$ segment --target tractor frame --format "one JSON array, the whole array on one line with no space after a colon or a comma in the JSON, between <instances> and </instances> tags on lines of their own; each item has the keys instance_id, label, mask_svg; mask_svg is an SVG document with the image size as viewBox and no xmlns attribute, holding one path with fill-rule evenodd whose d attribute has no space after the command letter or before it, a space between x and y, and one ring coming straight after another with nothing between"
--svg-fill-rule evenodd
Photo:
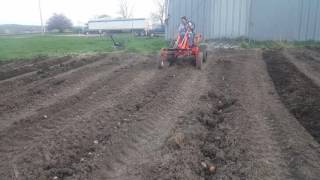
<instances>
[{"instance_id":1,"label":"tractor frame","mask_svg":"<svg viewBox=\"0 0 320 180\"><path fill-rule=\"evenodd\" d=\"M177 59L178 58L193 57L195 63L194 63L198 69L202 69L203 63L206 61L207 57L206 46L204 46L200 47L200 42L202 38L201 34L195 34L193 41L194 42L192 46L189 46L188 41L188 34L186 33L184 37L185 38L181 38L179 34L173 48L162 48L160 51L160 58L158 64L158 68L163 68L166 63L167 65L169 60L172 61L176 61Z\"/></svg>"}]
</instances>

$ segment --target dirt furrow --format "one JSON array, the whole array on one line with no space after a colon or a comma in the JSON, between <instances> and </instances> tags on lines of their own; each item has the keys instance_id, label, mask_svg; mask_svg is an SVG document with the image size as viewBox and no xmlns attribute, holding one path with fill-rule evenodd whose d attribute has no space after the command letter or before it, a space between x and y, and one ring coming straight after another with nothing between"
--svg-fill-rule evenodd
<instances>
[{"instance_id":1,"label":"dirt furrow","mask_svg":"<svg viewBox=\"0 0 320 180\"><path fill-rule=\"evenodd\" d=\"M98 55L94 56L85 58L81 57L76 57L72 58L68 56L64 58L66 60L58 64L54 64L51 66L46 66L40 69L36 69L36 70L25 74L1 81L0 82L0 88L1 100L3 97L14 96L18 93L24 92L29 89L33 89L46 83L46 81L51 80L60 74L67 74L66 72L74 71L79 70L84 67L89 66L90 64L102 59L107 55Z\"/></svg>"},{"instance_id":2,"label":"dirt furrow","mask_svg":"<svg viewBox=\"0 0 320 180\"><path fill-rule=\"evenodd\" d=\"M257 51L252 51L240 59L235 57L228 59L232 65L232 68L225 71L229 75L229 79L226 80L230 86L228 88L230 95L237 98L243 109L243 111L235 117L238 121L240 140L239 144L242 144L246 153L246 159L243 159L243 163L247 166L245 173L246 175L246 179L264 179L268 178L273 179L291 179L290 169L280 147L280 143L273 136L274 129L268 124L268 115L264 111L266 108L267 103L264 97L268 94L268 89L265 84L266 78L266 73L261 73L263 63L262 61L261 52Z\"/></svg>"},{"instance_id":3,"label":"dirt furrow","mask_svg":"<svg viewBox=\"0 0 320 180\"><path fill-rule=\"evenodd\" d=\"M99 93L98 90L94 96L93 100L99 97L103 97L99 99L99 104L96 101L96 104L100 106L93 106L93 103L89 104L87 106L94 108L88 111L86 114L84 109L82 109L84 113L82 117L81 112L77 112L81 114L76 116L71 116L65 113L67 117L64 118L68 118L63 121L71 121L67 127L65 123L63 126L59 125L60 127L65 127L57 134L53 132L50 134L53 136L57 137L58 134L57 142L64 143L64 138L69 140L69 138L74 138L69 141L68 140L66 146L70 146L70 148L72 148L72 143L70 145L67 145L69 142L79 142L79 137L76 137L72 135L74 133L77 134L78 133L83 134L83 137L86 137L83 141L87 143L92 144L93 139L91 136L92 133L97 135L98 133L105 133L105 132L101 132L102 129L100 131L94 132L91 131L90 126L92 126L96 128L100 127L95 127L97 125L96 123L101 123L102 126L104 124L107 125L110 124L115 124L114 120L111 119L110 122L108 121L107 122L103 121L101 122L102 118L100 114L106 111L108 112L107 109L112 110L112 114L109 115L114 115L114 113L116 113L121 110L121 105L118 108L112 108L113 106L116 106L116 102L122 102L121 99L128 99L128 97L124 96L125 93L113 88L113 93L104 92L106 89L100 90L101 92ZM131 92L132 88L129 84L137 86L142 85L140 83L145 82L148 79L155 76L152 75L152 72L154 72L154 64L152 62L150 64L142 65L141 69L132 68L129 70L131 72L131 75L129 74L120 74L118 75L122 77L122 80L130 81L130 78L133 74L136 74L136 72L144 73L142 77L138 77L137 81L133 81L126 85L125 91ZM76 153L72 151L66 152L65 156L62 153L61 157L56 157L62 160L68 161L69 159L73 157L68 157L72 155L74 156L73 153ZM49 170L40 173L49 172L50 175L52 173L55 173L54 169L57 168L58 169L58 175L61 169L59 168L59 164L55 165L55 163L53 164L58 167L49 168ZM48 138L44 138L44 135L50 132L42 132L42 137L41 134L35 134L43 139L43 141L39 141L43 143L46 143L50 136ZM20 130L19 133L24 134L26 133L30 134L30 129L24 130ZM55 114L56 118L63 118L63 114ZM40 148L35 144L32 149L33 151L27 151L27 152L34 152L34 149ZM152 67L152 71L143 71L143 69L150 69L145 67ZM130 107L135 109L138 108L141 105L135 104L133 107ZM7 136L8 139L12 139L8 133L4 133L6 137ZM118 78L114 80L114 83L120 83ZM71 110L68 110L67 112L71 111L71 112L75 111L76 107L74 107L75 109L71 108ZM163 78L162 72L161 75L156 76L161 79ZM38 177L39 174L31 174L33 178L34 176ZM150 82L157 84L159 82L153 80ZM137 102L140 98L134 97L134 93L132 98L135 98ZM86 151L86 146L83 149L80 149L80 151ZM80 128L82 126L89 126L87 129L86 128ZM16 148L18 152L19 148L17 148L17 144L13 145ZM121 94L113 95L115 92L119 92ZM165 80L162 80L163 84L167 84ZM59 146L54 146L53 148L60 148ZM23 159L23 158L17 158L17 161ZM141 88L141 90L144 90L143 86L138 88ZM49 129L44 126L41 128ZM19 145L20 147L23 147L23 144ZM101 94L103 92L106 93L105 95ZM89 137L85 136L85 134L88 134ZM68 156L68 153L72 153L71 155ZM104 96L110 94L109 99L108 96ZM101 138L104 138L104 136L101 135ZM136 75L133 76L133 78L136 77ZM155 93L154 90L151 93ZM103 99L105 102L101 102ZM40 131L41 127L38 127ZM55 154L52 154L52 156L55 156ZM24 157L30 157L30 156L24 156ZM15 135L14 131L12 134ZM104 99L107 98L107 101ZM49 118L53 120L53 118ZM70 124L74 124L72 126ZM37 142L35 138L35 142ZM75 123L78 122L79 124ZM112 86L112 83L110 84ZM50 117L51 115L48 115ZM75 159L77 161L78 159Z\"/></svg>"},{"instance_id":4,"label":"dirt furrow","mask_svg":"<svg viewBox=\"0 0 320 180\"><path fill-rule=\"evenodd\" d=\"M244 133L244 137L248 142L243 141L248 147L248 157L252 164L248 166L250 170L248 174L249 179L264 179L268 178L275 179L316 179L319 175L319 165L318 161L313 159L319 159L318 148L310 147L309 144L316 144L311 137L301 126L298 122L286 109L275 92L276 84L275 88L266 70L267 66L261 60L261 53L257 52L256 55L250 56L244 59L242 63L233 63L238 64L234 70L226 72L239 73L236 78L233 74L233 79L230 83L230 88L236 96L238 96L239 102L245 109L247 117L246 127L243 128L249 130ZM284 78L278 78L278 81L285 82ZM274 76L273 72L269 72L272 78ZM279 63L275 66L281 68ZM281 62L281 58L275 61Z\"/></svg>"},{"instance_id":5,"label":"dirt furrow","mask_svg":"<svg viewBox=\"0 0 320 180\"><path fill-rule=\"evenodd\" d=\"M121 127L119 132L117 132L117 136L111 136L109 141L112 142L101 147L101 152L100 152L102 159L94 163L100 168L93 171L88 178L101 179L105 178L110 179L140 179L145 175L138 173L138 167L153 160L156 150L162 147L179 117L185 114L193 108L200 95L207 91L207 83L205 73L202 73L194 69L177 70L177 74L172 82L169 82L169 88L159 92L156 98L152 101L144 105L138 112L133 115L128 115L131 121L138 121L133 124L126 124ZM108 171L102 170L106 168L110 169ZM131 147L126 146L129 142Z\"/></svg>"},{"instance_id":6,"label":"dirt furrow","mask_svg":"<svg viewBox=\"0 0 320 180\"><path fill-rule=\"evenodd\" d=\"M112 107L105 107L107 110L99 112L99 113L92 117L86 117L89 118L94 119L99 122L99 131L95 132L99 145L94 145L93 140L87 142L92 149L83 153L79 158L84 158L85 160L74 164L72 168L74 173L72 178L76 177L84 179L89 178L93 170L102 168L109 173L108 168L112 169L111 163L115 161L121 162L118 152L122 149L128 146L129 150L134 150L135 146L130 141L126 141L123 145L123 147L116 143L125 136L121 132L125 131L131 123L135 125L136 123L140 125L142 123L138 123L145 120L136 115L146 106L154 101L159 96L157 95L171 86L173 81L176 82L174 77L176 73L172 69L164 73L163 71L159 72L146 84L136 89L132 89L130 93L121 98L121 97L116 98L117 104ZM64 165L51 170L51 174L56 175L61 177L68 176L68 174L59 173L65 168L61 168L67 164ZM102 165L98 166L96 161L101 161L102 157L100 156L108 155L113 152L114 155ZM151 131L146 128L151 126L146 125L143 127L138 127L134 129L140 133L142 132ZM108 148L107 152L102 153L101 149L106 152L106 148ZM134 134L127 134L132 138ZM111 148L112 145L116 146L118 148ZM93 174L98 178L97 174ZM142 135L141 138L146 136ZM93 161L89 160L93 159Z\"/></svg>"},{"instance_id":7,"label":"dirt furrow","mask_svg":"<svg viewBox=\"0 0 320 180\"><path fill-rule=\"evenodd\" d=\"M268 66L268 70L273 81L275 85L277 91L280 96L282 101L288 109L300 122L310 133L320 143L320 122L318 122L318 117L320 117L320 86L318 86L310 79L304 74L293 64L283 55L281 51L274 51L269 51L265 52L264 57L266 62Z\"/></svg>"},{"instance_id":8,"label":"dirt furrow","mask_svg":"<svg viewBox=\"0 0 320 180\"><path fill-rule=\"evenodd\" d=\"M8 79L28 73L39 70L48 68L51 66L56 65L62 63L67 60L71 58L70 56L64 56L66 57L56 58L52 58L48 59L45 57L40 57L30 61L18 61L11 63L5 65L1 67L0 74L0 81Z\"/></svg>"},{"instance_id":9,"label":"dirt furrow","mask_svg":"<svg viewBox=\"0 0 320 180\"><path fill-rule=\"evenodd\" d=\"M110 75L134 65L135 63L139 63L139 61L134 62L130 63L125 60L120 62L116 58L115 62L101 62L95 63L77 73L72 73L60 74L52 80L42 82L43 84L34 88L31 92L27 91L28 96L24 96L25 98L20 99L15 98L15 99L6 104L7 109L0 113L2 127L0 129L2 129L8 126L16 121L35 114L40 110L50 106L54 107L58 104L73 97L78 94L82 91L91 87L100 82L104 79ZM40 93L34 93L34 91L38 92Z\"/></svg>"},{"instance_id":10,"label":"dirt furrow","mask_svg":"<svg viewBox=\"0 0 320 180\"><path fill-rule=\"evenodd\" d=\"M218 53L213 52L214 55L210 58L211 63L207 67L208 72L205 73L206 79L205 91L200 92L200 96L195 96L196 100L193 100L193 106L176 119L176 123L165 143L156 152L152 160L143 164L140 169L141 179L236 179L243 179L246 177L242 170L246 168L243 164L238 163L245 155L242 151L241 144L237 144L237 138L240 134L235 134L233 131L237 132L238 127L233 124L239 120L230 115L240 114L241 109L237 103L237 100L227 96L223 92L227 89L226 84L223 79L225 69L221 68L221 63L215 64ZM207 168L215 168L210 172Z\"/></svg>"},{"instance_id":11,"label":"dirt furrow","mask_svg":"<svg viewBox=\"0 0 320 180\"><path fill-rule=\"evenodd\" d=\"M191 111L189 117L184 117L173 134L174 143L170 142L159 154L162 160L155 160L151 165L147 163L144 167L145 179L222 179L316 179L319 175L319 146L292 115L287 111L277 95L266 70L266 66L262 60L261 52L253 50L249 51L221 50L214 55L219 59L211 69L209 81L213 91L200 99L199 107ZM207 166L212 164L217 168L215 173L211 173L206 169L202 167L203 163Z\"/></svg>"},{"instance_id":12,"label":"dirt furrow","mask_svg":"<svg viewBox=\"0 0 320 180\"><path fill-rule=\"evenodd\" d=\"M303 49L308 53L312 55L316 60L320 61L320 48L318 47L308 47L304 48L300 48Z\"/></svg>"},{"instance_id":13,"label":"dirt furrow","mask_svg":"<svg viewBox=\"0 0 320 180\"><path fill-rule=\"evenodd\" d=\"M285 59L287 59L292 63L303 73L315 83L320 87L320 70L319 72L320 66L320 59L318 56L318 61L316 55L313 53L303 49L289 49L287 50L283 50L283 54Z\"/></svg>"},{"instance_id":14,"label":"dirt furrow","mask_svg":"<svg viewBox=\"0 0 320 180\"><path fill-rule=\"evenodd\" d=\"M2 61L4 60L0 61L0 67L5 67L3 66L10 64L8 63L13 63L10 61Z\"/></svg>"},{"instance_id":15,"label":"dirt furrow","mask_svg":"<svg viewBox=\"0 0 320 180\"><path fill-rule=\"evenodd\" d=\"M128 74L132 74L132 72L142 68L146 66L142 63L138 66L134 66L130 68L123 68L122 70L112 73L107 73L104 75L109 75L94 82L90 82L90 85L80 91L75 90L77 93L73 95L68 98L51 105L51 106L41 108L34 114L18 121L7 128L4 128L2 133L3 137L11 136L7 132L20 131L24 130L26 131L30 131L30 126L35 129L33 134L37 134L36 129L41 131L41 127L38 127L40 122L41 126L47 127L44 129L51 129L47 126L53 126L59 122L58 120L54 121L51 125L47 124L52 118L59 118L59 116L64 115L67 117L71 117L76 115L82 112L83 113L90 109L92 105L96 104L97 105L103 101L105 95L111 95L128 84L136 76L128 76ZM44 114L45 115L51 118L43 118ZM105 94L101 97L98 97L102 93ZM59 120L65 122L64 118ZM16 133L10 133L13 135Z\"/></svg>"},{"instance_id":16,"label":"dirt furrow","mask_svg":"<svg viewBox=\"0 0 320 180\"><path fill-rule=\"evenodd\" d=\"M56 58L49 58L46 56L41 56L41 55L33 58L25 59L14 59L11 61L2 61L3 65L2 63L1 66L5 67L6 70L11 70L13 69L22 67L26 65L41 63L42 62L43 64L43 60L48 61L46 60L50 61Z\"/></svg>"},{"instance_id":17,"label":"dirt furrow","mask_svg":"<svg viewBox=\"0 0 320 180\"><path fill-rule=\"evenodd\" d=\"M318 179L320 175L320 153L319 136L320 96L319 51L312 49L273 50L243 49L210 49L208 62L202 71L197 70L185 61L160 70L156 69L156 56L122 53L68 58L64 61L55 59L42 60L38 59L27 62L14 62L2 64L0 86L0 179L10 179L25 180L29 179L86 180L110 179L115 180L146 180L155 179L159 180L178 179L188 180L201 179L237 179L241 180L270 179Z\"/></svg>"}]
</instances>

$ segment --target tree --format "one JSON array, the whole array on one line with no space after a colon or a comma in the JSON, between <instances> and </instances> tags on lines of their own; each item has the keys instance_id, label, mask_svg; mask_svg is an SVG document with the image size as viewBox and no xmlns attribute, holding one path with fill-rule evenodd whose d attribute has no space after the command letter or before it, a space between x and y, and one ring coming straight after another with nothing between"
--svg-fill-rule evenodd
<instances>
[{"instance_id":1,"label":"tree","mask_svg":"<svg viewBox=\"0 0 320 180\"><path fill-rule=\"evenodd\" d=\"M163 25L165 20L165 0L154 0L155 3L157 7L157 11L156 12L151 14L151 16L153 20L161 23L161 25Z\"/></svg>"},{"instance_id":2,"label":"tree","mask_svg":"<svg viewBox=\"0 0 320 180\"><path fill-rule=\"evenodd\" d=\"M121 18L128 18L132 17L132 6L131 8L127 0L119 0L119 11L118 13L120 14Z\"/></svg>"},{"instance_id":3,"label":"tree","mask_svg":"<svg viewBox=\"0 0 320 180\"><path fill-rule=\"evenodd\" d=\"M55 29L59 30L60 33L65 31L66 29L70 29L72 28L72 24L71 20L66 17L65 15L61 14L57 14L55 13L47 22L48 30L55 30Z\"/></svg>"}]
</instances>

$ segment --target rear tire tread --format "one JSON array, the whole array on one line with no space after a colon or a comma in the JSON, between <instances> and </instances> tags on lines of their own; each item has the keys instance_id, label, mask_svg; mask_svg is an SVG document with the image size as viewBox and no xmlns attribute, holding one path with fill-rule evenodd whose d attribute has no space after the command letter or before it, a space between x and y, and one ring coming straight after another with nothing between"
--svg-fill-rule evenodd
<instances>
[{"instance_id":1,"label":"rear tire tread","mask_svg":"<svg viewBox=\"0 0 320 180\"><path fill-rule=\"evenodd\" d=\"M196 60L196 65L197 69L201 70L202 69L203 59L204 57L203 52L201 52L197 55Z\"/></svg>"}]
</instances>

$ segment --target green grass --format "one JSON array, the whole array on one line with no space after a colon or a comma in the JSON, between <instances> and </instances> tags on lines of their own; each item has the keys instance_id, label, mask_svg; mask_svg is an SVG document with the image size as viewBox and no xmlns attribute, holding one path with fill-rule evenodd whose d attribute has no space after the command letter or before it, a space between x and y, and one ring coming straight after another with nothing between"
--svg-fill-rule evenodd
<instances>
[{"instance_id":1,"label":"green grass","mask_svg":"<svg viewBox=\"0 0 320 180\"><path fill-rule=\"evenodd\" d=\"M243 48L264 48L268 49L273 48L297 48L312 47L320 47L320 42L318 41L292 41L294 42L285 41L279 42L281 41L253 41L243 40L240 42L240 46Z\"/></svg>"},{"instance_id":2,"label":"green grass","mask_svg":"<svg viewBox=\"0 0 320 180\"><path fill-rule=\"evenodd\" d=\"M166 41L162 38L135 37L130 34L118 34L114 36L115 40L124 44L124 49L114 49L110 37L74 36L58 36L61 34L48 34L44 36L38 35L26 35L4 36L0 36L0 61L16 59L27 59L38 56L61 56L71 54L94 53L100 53L116 51L147 53L158 52L161 47L167 47ZM315 41L293 42L281 41L283 42L275 41L249 41L246 39L242 38L233 41L239 43L242 48L296 48L309 46L320 47L320 42Z\"/></svg>"},{"instance_id":3,"label":"green grass","mask_svg":"<svg viewBox=\"0 0 320 180\"><path fill-rule=\"evenodd\" d=\"M43 36L39 35L18 35L14 36L0 36L0 60L25 59L31 58L37 56L61 56L69 54L94 53L99 53L117 51L121 51L118 49L114 49L112 41L109 37L94 37L72 36L67 36L47 35ZM160 48L166 46L166 41L162 38L135 37L130 34L121 34L113 36L116 40L124 44L122 51L131 52L145 53L149 53L159 51Z\"/></svg>"}]
</instances>

